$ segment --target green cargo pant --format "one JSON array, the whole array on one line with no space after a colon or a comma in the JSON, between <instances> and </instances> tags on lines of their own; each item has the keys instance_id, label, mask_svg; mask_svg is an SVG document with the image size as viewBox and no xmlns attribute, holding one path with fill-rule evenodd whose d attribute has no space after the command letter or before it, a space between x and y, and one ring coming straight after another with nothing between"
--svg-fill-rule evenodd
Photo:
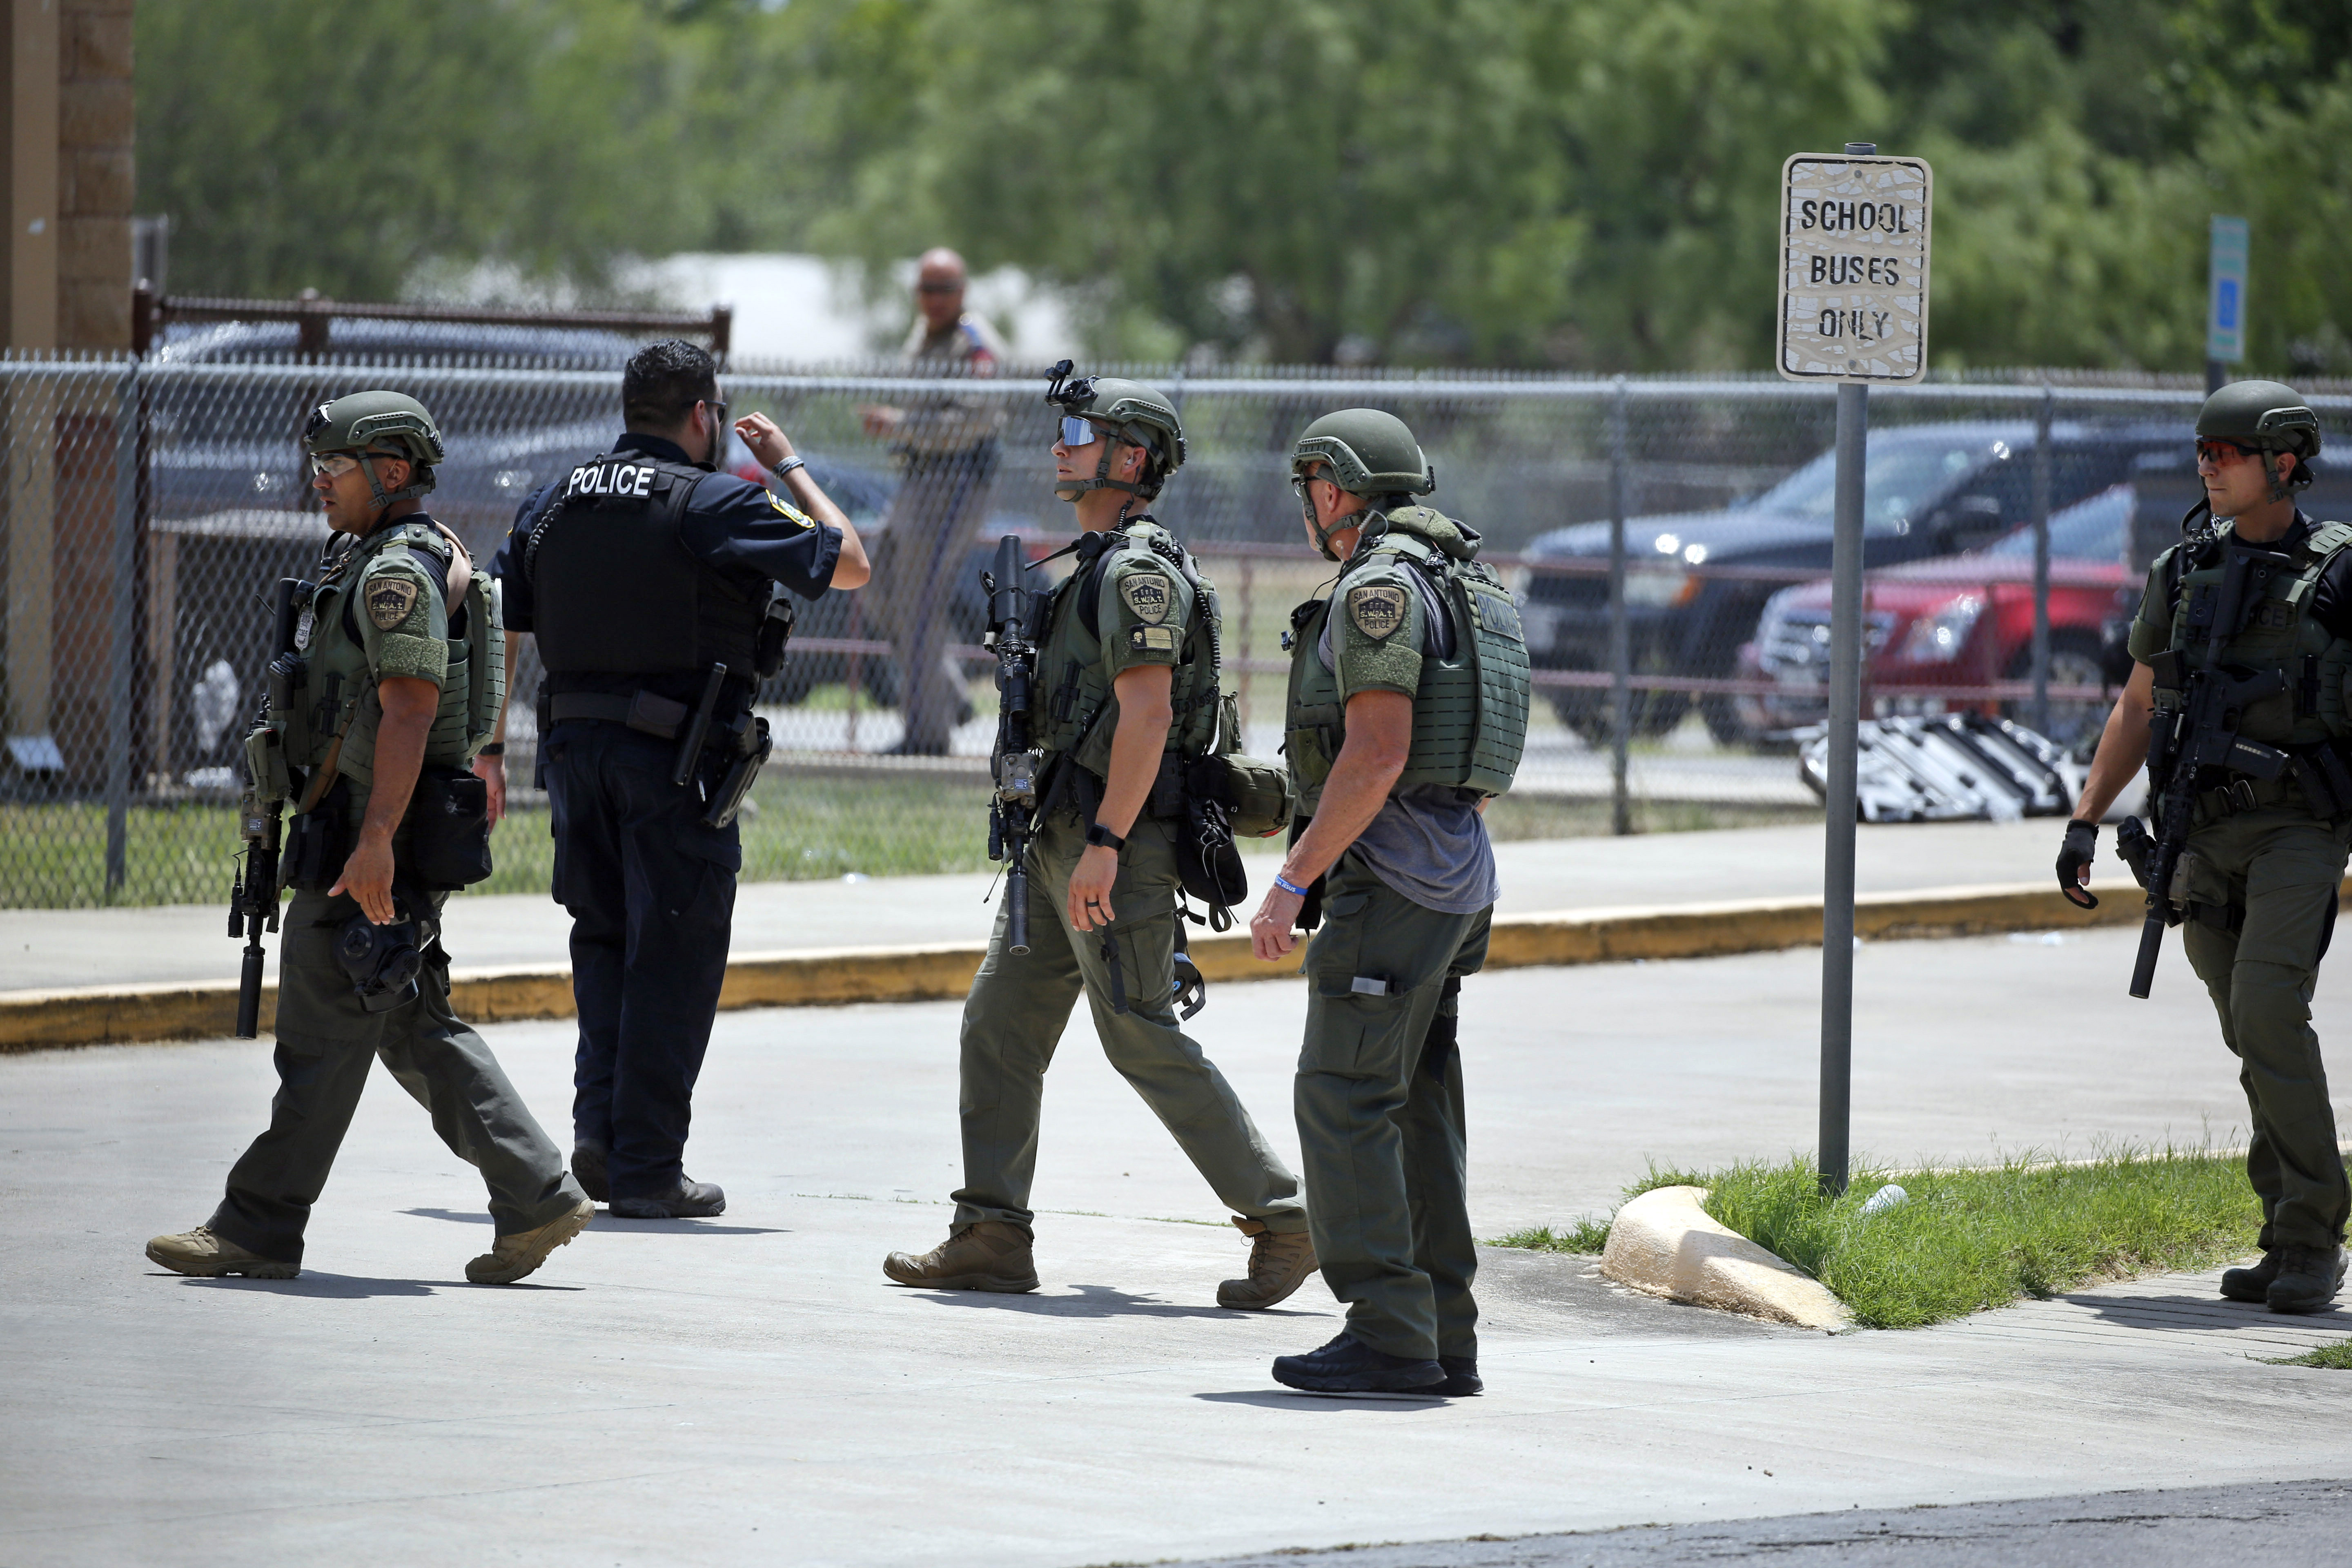
<instances>
[{"instance_id":1,"label":"green cargo pant","mask_svg":"<svg viewBox=\"0 0 2352 1568\"><path fill-rule=\"evenodd\" d=\"M1492 910L1453 915L1423 908L1382 884L1352 856L1346 856L1326 879L1325 921L1305 954L1310 998L1295 1099L1316 1251L1328 1286L1348 1307L1347 1331L1383 1352L1419 1359L1475 1355L1475 1245L1466 1212L1466 1142L1460 1059L1454 1044L1459 977L1478 972L1486 959Z\"/></svg>"},{"instance_id":2,"label":"green cargo pant","mask_svg":"<svg viewBox=\"0 0 2352 1568\"><path fill-rule=\"evenodd\" d=\"M1219 1070L1179 1027L1172 1002L1178 873L1168 832L1156 820L1140 819L1129 832L1111 895L1116 959L1104 955L1104 931L1079 932L1066 922L1066 888L1085 847L1082 825L1058 817L1038 832L1029 856L1029 953L1009 953L1003 907L966 1003L961 1032L961 1110L965 1180L955 1195L957 1226L994 1219L1029 1227L1044 1077L1082 988L1108 1060L1155 1112L1222 1202L1278 1233L1304 1230L1307 1221L1296 1178L1270 1148ZM1122 992L1128 1011L1113 1011Z\"/></svg>"},{"instance_id":3,"label":"green cargo pant","mask_svg":"<svg viewBox=\"0 0 2352 1568\"><path fill-rule=\"evenodd\" d=\"M338 933L358 907L351 898L298 892L284 910L275 1059L280 1079L270 1126L233 1166L221 1205L207 1224L222 1237L274 1261L301 1262L304 1230L364 1089L372 1062L380 1058L404 1089L429 1111L435 1131L454 1153L481 1170L497 1235L529 1231L569 1213L586 1198L560 1152L531 1116L481 1037L454 1016L449 999L448 962L436 942L420 975L418 998L385 1013L367 1014L334 955Z\"/></svg>"},{"instance_id":4,"label":"green cargo pant","mask_svg":"<svg viewBox=\"0 0 2352 1568\"><path fill-rule=\"evenodd\" d=\"M2195 828L2182 855L2182 875L2199 904L2242 908L2242 927L2235 931L2195 919L2181 926L2184 952L2218 1008L2224 1041L2242 1062L2240 1079L2252 1120L2248 1174L2264 1211L2261 1247L2335 1245L2342 1240L2352 1197L2338 1144L2320 1047L2309 1019L2317 965L2332 927L2352 831L2291 810L2264 807Z\"/></svg>"}]
</instances>

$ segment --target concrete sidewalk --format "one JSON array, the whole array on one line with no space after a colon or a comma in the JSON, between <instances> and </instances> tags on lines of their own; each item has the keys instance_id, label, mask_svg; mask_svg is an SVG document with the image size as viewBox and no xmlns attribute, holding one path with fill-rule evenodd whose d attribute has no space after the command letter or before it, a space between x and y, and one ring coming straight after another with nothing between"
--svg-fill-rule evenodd
<instances>
[{"instance_id":1,"label":"concrete sidewalk","mask_svg":"<svg viewBox=\"0 0 2352 1568\"><path fill-rule=\"evenodd\" d=\"M2074 1494L2348 1473L2352 1453L2339 1377L2258 1361L2352 1332L2352 1313L2294 1321L2213 1304L2210 1278L2139 1280L1923 1331L1820 1337L1622 1294L1579 1259L1488 1251L1482 1278L1484 1398L1454 1402L1315 1400L1274 1386L1265 1363L1336 1332L1336 1306L1316 1283L1273 1314L1229 1314L1211 1303L1244 1246L1163 1131L1103 1059L1082 1019L1053 1068L1038 1173L1040 1293L1011 1299L898 1290L881 1279L881 1255L943 1235L958 1164L953 1003L725 1014L699 1090L690 1172L729 1187L730 1213L713 1223L597 1223L521 1288L467 1288L459 1269L488 1236L479 1184L389 1080L373 1083L312 1227L307 1273L291 1282L193 1281L152 1271L140 1244L202 1219L231 1160L263 1122L274 1079L267 1044L96 1048L0 1060L0 1562L21 1565L329 1560L366 1567L489 1555L523 1563L1091 1564ZM1799 952L1483 975L1464 994L1474 1221L1481 1236L1605 1207L1646 1161L1696 1167L1803 1149L1812 1138L1818 954ZM2244 1108L2207 1002L2171 945L2149 1005L2124 998L2134 933L2105 930L2061 938L1871 943L1857 963L1855 1147L1890 1163L2242 1133ZM1297 1156L1287 1103L1305 1000L1296 984L1219 988L1193 1030L1286 1160ZM543 1022L486 1031L527 1100L558 1130L569 1098L570 1027ZM2340 1042L2352 1005L2323 982L2316 1027Z\"/></svg>"},{"instance_id":2,"label":"concrete sidewalk","mask_svg":"<svg viewBox=\"0 0 2352 1568\"><path fill-rule=\"evenodd\" d=\"M1504 914L1672 905L1734 900L1820 898L1823 829L1810 826L1523 842L1497 845ZM167 906L126 910L0 910L0 991L236 979L237 945L226 937L226 907ZM986 942L992 916L986 873L842 881L746 883L739 890L732 947L738 954L861 945ZM2063 825L2039 819L2010 824L1863 826L1856 883L1864 893L2054 879L2053 869ZM460 967L527 967L568 963L569 916L543 895L499 895L455 899L446 920L446 946ZM1262 887L1274 863L1253 856L1253 885ZM2128 889L2122 866L2107 858L2100 869ZM269 975L275 981L277 943L272 940Z\"/></svg>"}]
</instances>

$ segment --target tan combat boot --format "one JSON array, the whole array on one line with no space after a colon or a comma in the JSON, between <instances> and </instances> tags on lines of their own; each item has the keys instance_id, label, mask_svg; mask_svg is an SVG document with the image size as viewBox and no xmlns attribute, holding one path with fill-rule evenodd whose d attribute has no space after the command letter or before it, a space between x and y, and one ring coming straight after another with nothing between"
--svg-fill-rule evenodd
<instances>
[{"instance_id":1,"label":"tan combat boot","mask_svg":"<svg viewBox=\"0 0 2352 1568\"><path fill-rule=\"evenodd\" d=\"M1033 1260L1031 1233L1010 1222L981 1221L954 1229L947 1240L920 1258L897 1251L887 1256L883 1268L887 1278L903 1285L940 1289L963 1289L1020 1294L1035 1290L1039 1284Z\"/></svg>"},{"instance_id":2,"label":"tan combat boot","mask_svg":"<svg viewBox=\"0 0 2352 1568\"><path fill-rule=\"evenodd\" d=\"M1277 1304L1294 1293L1318 1266L1310 1234L1307 1231L1275 1233L1262 1220L1236 1217L1232 1222L1245 1236L1255 1238L1246 1278L1223 1281L1215 1296L1220 1306L1236 1310L1265 1310Z\"/></svg>"},{"instance_id":3,"label":"tan combat boot","mask_svg":"<svg viewBox=\"0 0 2352 1568\"><path fill-rule=\"evenodd\" d=\"M485 1284L505 1284L516 1282L536 1270L557 1247L570 1243L594 1217L594 1201L583 1198L572 1210L546 1224L529 1231L497 1237L492 1252L478 1257L467 1263L465 1274L470 1282Z\"/></svg>"},{"instance_id":4,"label":"tan combat boot","mask_svg":"<svg viewBox=\"0 0 2352 1568\"><path fill-rule=\"evenodd\" d=\"M150 1260L164 1268L190 1277L215 1278L232 1274L264 1279L291 1279L299 1277L299 1265L261 1258L201 1226L191 1232L156 1237L146 1245L145 1255Z\"/></svg>"}]
</instances>

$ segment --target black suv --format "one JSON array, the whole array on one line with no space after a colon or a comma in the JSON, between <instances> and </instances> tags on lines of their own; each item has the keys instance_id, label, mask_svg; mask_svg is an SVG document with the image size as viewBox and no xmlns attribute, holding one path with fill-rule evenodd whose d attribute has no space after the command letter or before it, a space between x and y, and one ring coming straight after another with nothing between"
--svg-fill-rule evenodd
<instances>
[{"instance_id":1,"label":"black suv","mask_svg":"<svg viewBox=\"0 0 2352 1568\"><path fill-rule=\"evenodd\" d=\"M1698 568L1763 567L1829 571L1832 550L1834 451L1825 452L1754 500L1720 510L1628 519L1626 597L1632 668L1635 673L1726 679L1735 674L1739 646L1752 635L1763 601L1787 582L1717 576ZM1933 424L1872 430L1867 442L1864 563L1873 569L1983 546L2031 521L2035 426L2023 421ZM1538 668L1607 670L1610 611L1607 575L1536 572L1529 574L1523 617L1531 658ZM2136 458L2147 451L2187 451L2188 426L2099 426L2063 422L2053 426L2052 509L2062 508L2131 477ZM1528 557L1607 562L1610 527L1605 521L1573 524L1538 535L1526 551ZM1610 721L1606 689L1570 687L1548 693L1562 721L1590 741L1606 735ZM1635 690L1633 717L1635 734L1663 734L1683 721L1693 699L1684 692ZM1718 743L1757 741L1730 696L1708 694L1697 700L1707 726Z\"/></svg>"}]
</instances>

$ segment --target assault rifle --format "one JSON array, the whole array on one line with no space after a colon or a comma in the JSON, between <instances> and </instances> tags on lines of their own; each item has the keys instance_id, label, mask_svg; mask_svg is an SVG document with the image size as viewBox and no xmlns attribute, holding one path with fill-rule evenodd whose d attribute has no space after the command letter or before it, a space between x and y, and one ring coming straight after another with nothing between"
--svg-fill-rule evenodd
<instances>
[{"instance_id":1,"label":"assault rifle","mask_svg":"<svg viewBox=\"0 0 2352 1568\"><path fill-rule=\"evenodd\" d=\"M2151 721L2149 761L2156 832L2151 836L2133 818L2118 829L2117 847L2147 889L2147 913L2128 994L2136 998L2148 998L2165 930L2187 918L2186 898L2176 898L2173 888L2194 816L2201 777L2210 785L2212 769L2245 775L2218 787L2249 807L2255 802L2250 779L2275 780L2295 760L2288 752L2239 737L2235 732L2247 706L2286 690L2285 674L2278 668L2259 674L2218 666L2221 647L2238 632L2273 575L2294 568L2293 558L2282 552L2224 544L2225 563L2221 580L2194 589L2188 608L2188 630L2206 642L2205 668L2182 674L2182 652L2171 649L2150 661L2158 688L2180 693L2179 704L2158 711Z\"/></svg>"},{"instance_id":2,"label":"assault rifle","mask_svg":"<svg viewBox=\"0 0 2352 1568\"><path fill-rule=\"evenodd\" d=\"M268 667L262 700L247 738L246 752L248 780L240 798L239 830L245 847L232 889L227 934L244 941L235 1037L249 1040L257 1037L260 998L266 959L263 932L278 931L280 818L289 787L282 747L282 724L292 705L292 692L302 672L302 659L295 646L299 605L308 600L310 584L295 579L280 579L275 592L271 659Z\"/></svg>"},{"instance_id":3,"label":"assault rifle","mask_svg":"<svg viewBox=\"0 0 2352 1568\"><path fill-rule=\"evenodd\" d=\"M1028 879L1025 858L1036 823L1038 774L1045 756L1034 743L1030 724L1036 650L1032 641L1034 595L1025 584L1026 561L1021 538L1008 534L1001 539L991 567L981 575L989 602L989 625L984 642L999 660L995 681L1000 696L999 727L991 762L994 790L990 816L989 858L1007 864L1005 889L1008 948L1014 954L1028 953Z\"/></svg>"}]
</instances>

